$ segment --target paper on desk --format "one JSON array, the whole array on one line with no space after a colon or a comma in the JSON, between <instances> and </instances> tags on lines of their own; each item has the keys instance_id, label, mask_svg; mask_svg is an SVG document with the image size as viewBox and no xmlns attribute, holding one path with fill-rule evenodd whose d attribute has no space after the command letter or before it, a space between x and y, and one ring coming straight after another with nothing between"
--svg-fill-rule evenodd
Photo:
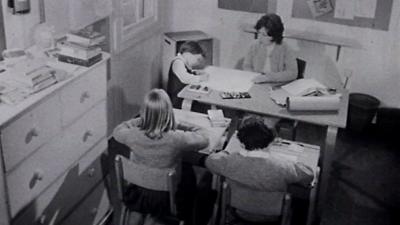
<instances>
[{"instance_id":1,"label":"paper on desk","mask_svg":"<svg viewBox=\"0 0 400 225\"><path fill-rule=\"evenodd\" d=\"M233 92L248 92L253 84L252 79L253 79L260 74L252 72L223 68L219 67L209 66L204 71L210 75L208 80L201 83L213 89L218 91Z\"/></svg>"},{"instance_id":2,"label":"paper on desk","mask_svg":"<svg viewBox=\"0 0 400 225\"><path fill-rule=\"evenodd\" d=\"M281 88L277 88L279 89L271 90L270 92L270 96L273 101L277 104L281 106L286 106L286 99L288 98L289 94L288 92Z\"/></svg>"},{"instance_id":3,"label":"paper on desk","mask_svg":"<svg viewBox=\"0 0 400 225\"><path fill-rule=\"evenodd\" d=\"M296 155L290 154L283 152L279 152L275 151L271 153L278 158L280 158L290 161L296 162L298 158L298 156Z\"/></svg>"},{"instance_id":4,"label":"paper on desk","mask_svg":"<svg viewBox=\"0 0 400 225\"><path fill-rule=\"evenodd\" d=\"M298 79L291 82L287 84L282 86L281 88L288 92L291 96L301 96L309 94L317 90L325 90L328 88L327 87L316 80L312 78L310 79L302 78L304 79Z\"/></svg>"}]
</instances>

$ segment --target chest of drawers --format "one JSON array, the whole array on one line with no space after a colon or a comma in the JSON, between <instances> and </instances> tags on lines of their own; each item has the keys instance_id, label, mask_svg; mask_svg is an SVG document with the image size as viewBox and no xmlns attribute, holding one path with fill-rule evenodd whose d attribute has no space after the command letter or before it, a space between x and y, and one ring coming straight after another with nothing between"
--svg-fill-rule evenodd
<instances>
[{"instance_id":1,"label":"chest of drawers","mask_svg":"<svg viewBox=\"0 0 400 225\"><path fill-rule=\"evenodd\" d=\"M104 181L107 176L106 154L107 144L106 132L107 128L106 98L107 84L107 65L108 55L104 53L102 61L89 68L79 67L68 80L59 83L31 96L16 106L0 105L0 129L1 152L0 169L0 225L55 224L69 224L73 221L85 221L85 225L98 224L110 209L110 204Z\"/></svg>"}]
</instances>

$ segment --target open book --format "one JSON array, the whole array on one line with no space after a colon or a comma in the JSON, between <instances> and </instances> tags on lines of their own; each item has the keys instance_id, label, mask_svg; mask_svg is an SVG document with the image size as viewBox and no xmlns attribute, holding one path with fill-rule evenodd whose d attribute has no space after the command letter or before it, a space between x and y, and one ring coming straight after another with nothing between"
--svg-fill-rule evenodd
<instances>
[{"instance_id":1,"label":"open book","mask_svg":"<svg viewBox=\"0 0 400 225\"><path fill-rule=\"evenodd\" d=\"M294 96L303 96L318 95L318 93L323 94L327 91L327 87L322 84L316 80L314 79L299 79L282 86L281 88L286 91L289 95Z\"/></svg>"}]
</instances>

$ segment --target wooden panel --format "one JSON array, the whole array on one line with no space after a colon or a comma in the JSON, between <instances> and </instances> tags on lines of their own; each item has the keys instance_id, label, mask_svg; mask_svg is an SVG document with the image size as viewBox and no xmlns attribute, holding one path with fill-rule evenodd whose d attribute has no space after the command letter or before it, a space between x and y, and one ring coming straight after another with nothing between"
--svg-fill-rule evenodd
<instances>
[{"instance_id":1,"label":"wooden panel","mask_svg":"<svg viewBox=\"0 0 400 225\"><path fill-rule=\"evenodd\" d=\"M81 115L92 107L100 101L106 98L106 64L102 64L90 71L84 76L82 78L75 81L71 84L61 91L61 95L62 111L61 109L62 117L62 125L66 126L75 120Z\"/></svg>"},{"instance_id":2,"label":"wooden panel","mask_svg":"<svg viewBox=\"0 0 400 225\"><path fill-rule=\"evenodd\" d=\"M276 10L276 0L218 0L218 7L224 9L243 11L259 13L275 12Z\"/></svg>"},{"instance_id":3,"label":"wooden panel","mask_svg":"<svg viewBox=\"0 0 400 225\"><path fill-rule=\"evenodd\" d=\"M49 139L61 131L60 105L59 96L55 94L55 96L47 100L28 113L27 113L2 130L3 153L6 171L10 171L16 164L29 155L45 143L51 140Z\"/></svg>"},{"instance_id":4,"label":"wooden panel","mask_svg":"<svg viewBox=\"0 0 400 225\"><path fill-rule=\"evenodd\" d=\"M61 223L61 225L71 225L76 224L93 225L97 225L103 218L106 214L110 208L110 204L106 189L105 188L103 182L84 200L84 202L80 205L74 211L66 220Z\"/></svg>"},{"instance_id":5,"label":"wooden panel","mask_svg":"<svg viewBox=\"0 0 400 225\"><path fill-rule=\"evenodd\" d=\"M50 143L44 146L40 149L20 166L10 173L7 177L7 185L9 190L11 214L15 216L18 211L41 193L44 189L67 169L71 164L75 162L99 140L106 135L106 126L105 101L94 108L61 135L56 138Z\"/></svg>"},{"instance_id":6,"label":"wooden panel","mask_svg":"<svg viewBox=\"0 0 400 225\"><path fill-rule=\"evenodd\" d=\"M332 11L323 15L313 18L311 11L308 7L306 0L294 0L293 3L292 12L292 16L296 18L301 18L314 20L331 23L341 24L350 26L365 27L381 30L388 30L390 21L391 14L392 10L393 0L377 0L377 4L375 14L375 18L370 18L356 17L355 16L353 20L349 19L344 19L334 18L334 9ZM336 0L330 0L333 8L335 7Z\"/></svg>"},{"instance_id":7,"label":"wooden panel","mask_svg":"<svg viewBox=\"0 0 400 225\"><path fill-rule=\"evenodd\" d=\"M57 223L61 221L79 201L93 189L100 181L107 172L104 165L105 155L100 155L107 149L107 141L105 138L89 152L83 156L78 163L74 165L42 194L36 199L30 203L26 209L24 209L20 216L13 220L13 225L21 225L32 224L32 220L41 225Z\"/></svg>"}]
</instances>

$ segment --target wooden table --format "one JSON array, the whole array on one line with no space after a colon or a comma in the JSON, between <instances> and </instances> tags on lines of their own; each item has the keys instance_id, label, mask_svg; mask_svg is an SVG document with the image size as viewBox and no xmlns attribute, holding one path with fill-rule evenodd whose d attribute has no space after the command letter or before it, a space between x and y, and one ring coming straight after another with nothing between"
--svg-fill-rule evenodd
<instances>
[{"instance_id":1,"label":"wooden table","mask_svg":"<svg viewBox=\"0 0 400 225\"><path fill-rule=\"evenodd\" d=\"M242 111L282 118L314 124L327 127L326 135L322 155L322 169L321 173L319 198L318 199L319 210L323 210L323 205L327 192L328 182L337 136L338 128L345 128L346 124L349 95L347 91L343 91L341 101L341 105L339 110L337 113L327 112L290 112L273 102L269 95L269 93L272 87L270 84L254 84L249 91L251 98L245 99L222 99L220 95L220 91L212 90L206 94L197 93L189 90L187 85L178 95L178 97L183 98L182 109L186 110L190 110L193 101L196 101L213 105L220 106ZM229 80L229 72L226 73L227 80Z\"/></svg>"}]
</instances>

